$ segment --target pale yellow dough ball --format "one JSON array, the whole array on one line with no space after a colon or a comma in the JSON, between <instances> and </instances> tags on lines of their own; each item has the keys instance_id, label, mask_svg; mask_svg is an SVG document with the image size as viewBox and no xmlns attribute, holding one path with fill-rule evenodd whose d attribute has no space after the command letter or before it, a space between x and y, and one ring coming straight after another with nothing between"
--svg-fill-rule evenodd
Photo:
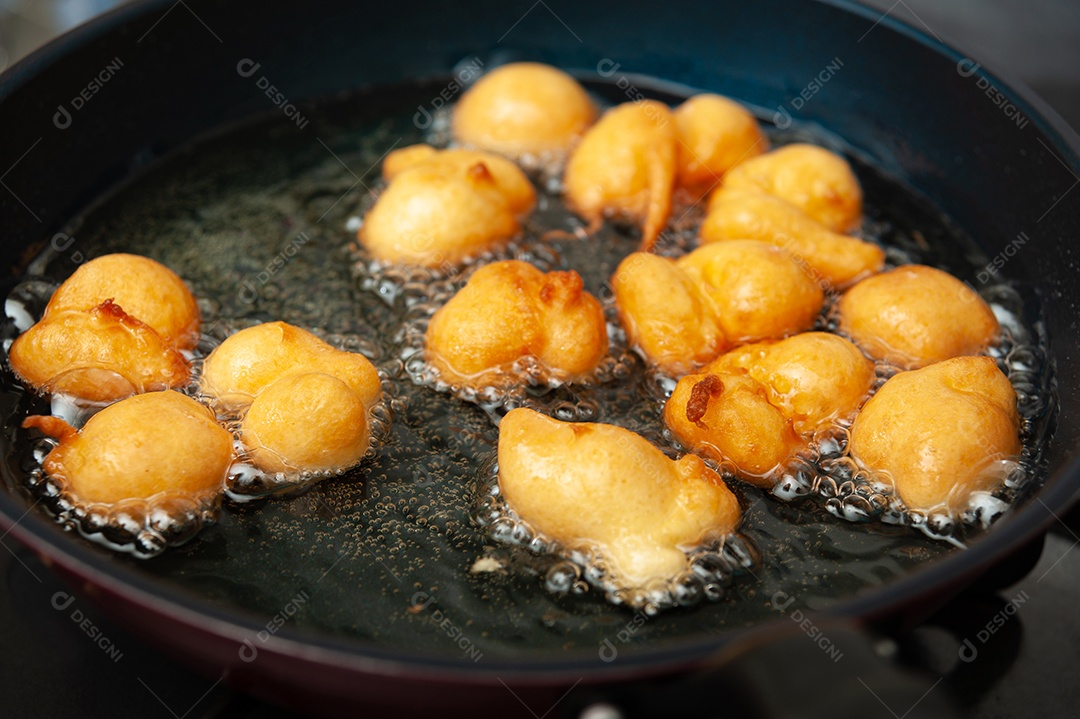
<instances>
[{"instance_id":1,"label":"pale yellow dough ball","mask_svg":"<svg viewBox=\"0 0 1080 719\"><path fill-rule=\"evenodd\" d=\"M558 379L569 380L590 372L607 353L607 333L602 307L594 297L584 290L581 277L575 271L543 273L526 262L509 260L491 263L475 271L466 286L432 317L426 335L427 357L445 379L474 386L511 383L520 380L510 373L510 364L527 356L537 357Z\"/></svg>"},{"instance_id":2,"label":"pale yellow dough ball","mask_svg":"<svg viewBox=\"0 0 1080 719\"><path fill-rule=\"evenodd\" d=\"M775 196L793 205L833 232L847 232L857 228L861 221L862 209L862 189L848 163L840 156L821 147L798 143L784 146L742 163L725 175L723 182L724 188L758 191Z\"/></svg>"},{"instance_id":3,"label":"pale yellow dough ball","mask_svg":"<svg viewBox=\"0 0 1080 719\"><path fill-rule=\"evenodd\" d=\"M514 511L534 528L563 543L588 542L597 544L623 586L640 588L651 580L672 578L687 567L688 559L681 547L695 545L711 533L730 534L737 527L740 517L739 503L717 474L692 454L674 462L641 436L613 425L561 422L521 407L508 413L500 423L498 450L500 491Z\"/></svg>"},{"instance_id":4,"label":"pale yellow dough ball","mask_svg":"<svg viewBox=\"0 0 1080 719\"><path fill-rule=\"evenodd\" d=\"M460 263L485 251L501 246L520 231L520 221L535 204L535 192L525 175L509 161L491 154L468 150L449 150L431 153L421 148L405 148L403 156L389 158L383 172L392 179L366 216L358 232L358 241L377 259L388 262L435 266Z\"/></svg>"},{"instance_id":5,"label":"pale yellow dough ball","mask_svg":"<svg viewBox=\"0 0 1080 719\"><path fill-rule=\"evenodd\" d=\"M55 292L49 302L43 319L70 310L88 311L108 300L123 309L125 313L150 327L168 344L184 349L194 346L198 339L200 313L194 297L181 278L169 268L149 258L130 254L109 254L94 259L80 266Z\"/></svg>"},{"instance_id":6,"label":"pale yellow dough ball","mask_svg":"<svg viewBox=\"0 0 1080 719\"><path fill-rule=\"evenodd\" d=\"M687 99L673 112L677 131L678 185L700 196L717 186L725 173L738 164L769 150L769 144L753 115L742 105L723 96L712 94L700 94Z\"/></svg>"},{"instance_id":7,"label":"pale yellow dough ball","mask_svg":"<svg viewBox=\"0 0 1080 719\"><path fill-rule=\"evenodd\" d=\"M741 477L759 486L770 487L775 483L771 473L784 461L804 445L793 428L791 420L769 402L768 391L761 385L740 372L690 374L680 379L664 408L664 421L681 444L694 452L717 461L729 461L738 469Z\"/></svg>"},{"instance_id":8,"label":"pale yellow dough ball","mask_svg":"<svg viewBox=\"0 0 1080 719\"><path fill-rule=\"evenodd\" d=\"M675 261L649 253L638 252L627 256L619 265L611 280L621 321L631 345L637 346L648 359L669 374L678 376L691 371L714 358L728 347L719 319L697 280L681 268Z\"/></svg>"},{"instance_id":9,"label":"pale yellow dough ball","mask_svg":"<svg viewBox=\"0 0 1080 719\"><path fill-rule=\"evenodd\" d=\"M664 408L664 421L678 440L693 451L711 459L733 463L742 478L766 488L775 485L776 470L801 450L806 449L815 433L837 419L849 419L867 396L874 380L873 364L851 343L839 336L811 331L777 342L758 343L737 348L716 359L696 374L681 378Z\"/></svg>"},{"instance_id":10,"label":"pale yellow dough ball","mask_svg":"<svg viewBox=\"0 0 1080 719\"><path fill-rule=\"evenodd\" d=\"M630 341L653 363L672 375L682 375L710 361L731 346L792 335L810 328L821 310L824 296L821 286L785 251L765 243L746 240L704 246L676 261L646 253L632 253L621 262L611 280L623 326Z\"/></svg>"},{"instance_id":11,"label":"pale yellow dough ball","mask_svg":"<svg viewBox=\"0 0 1080 719\"><path fill-rule=\"evenodd\" d=\"M676 169L676 136L674 118L666 105L649 100L620 104L607 111L585 135L570 157L564 176L564 194L566 203L575 213L595 223L607 217L641 225L643 250L651 248L665 225L670 212Z\"/></svg>"},{"instance_id":12,"label":"pale yellow dough ball","mask_svg":"<svg viewBox=\"0 0 1080 719\"><path fill-rule=\"evenodd\" d=\"M905 368L916 368L954 357L982 353L1000 334L1000 325L987 303L965 284L951 275L935 268L919 265L907 265L866 279L853 286L839 301L839 325L867 354Z\"/></svg>"},{"instance_id":13,"label":"pale yellow dough ball","mask_svg":"<svg viewBox=\"0 0 1080 719\"><path fill-rule=\"evenodd\" d=\"M367 409L359 395L340 379L326 374L305 373L288 375L273 382L257 395L244 416L241 426L241 441L248 450L250 461L261 470L269 472L341 472L357 464L368 449L370 437Z\"/></svg>"},{"instance_id":14,"label":"pale yellow dough ball","mask_svg":"<svg viewBox=\"0 0 1080 719\"><path fill-rule=\"evenodd\" d=\"M677 265L691 276L711 302L727 341L732 345L781 338L809 329L813 324L823 306L824 294L822 288L788 252L768 244L751 240L744 240L705 245L678 260Z\"/></svg>"},{"instance_id":15,"label":"pale yellow dough ball","mask_svg":"<svg viewBox=\"0 0 1080 719\"><path fill-rule=\"evenodd\" d=\"M79 432L59 418L35 416L24 420L24 427L33 427L60 439L60 444L45 457L44 468L48 475L62 481L69 493L79 502L111 504L128 499L147 499L162 493L189 497L197 501L220 493L232 459L232 437L216 422L212 413L193 399L173 390L137 395L112 404L91 417Z\"/></svg>"},{"instance_id":16,"label":"pale yellow dough ball","mask_svg":"<svg viewBox=\"0 0 1080 719\"><path fill-rule=\"evenodd\" d=\"M406 170L420 165L445 168L449 172L466 172L479 164L484 165L491 174L495 188L502 195L514 216L523 217L532 211L536 203L536 193L532 184L520 169L512 162L492 153L459 148L440 150L421 144L396 150L387 155L383 163L383 178L389 182Z\"/></svg>"},{"instance_id":17,"label":"pale yellow dough ball","mask_svg":"<svg viewBox=\"0 0 1080 719\"><path fill-rule=\"evenodd\" d=\"M187 383L190 375L190 364L177 349L164 341L151 328L126 314L118 305L107 301L87 311L77 310L55 311L16 338L8 352L11 369L25 382L41 392L67 395L91 402L108 402L143 392L179 387Z\"/></svg>"},{"instance_id":18,"label":"pale yellow dough ball","mask_svg":"<svg viewBox=\"0 0 1080 719\"><path fill-rule=\"evenodd\" d=\"M732 350L706 366L703 371L707 373L742 372L765 388L769 402L793 422L793 427L801 436L808 437L837 419L849 419L867 397L875 376L873 363L851 342L834 334L819 332L805 332L777 342L766 342L748 345Z\"/></svg>"},{"instance_id":19,"label":"pale yellow dough ball","mask_svg":"<svg viewBox=\"0 0 1080 719\"><path fill-rule=\"evenodd\" d=\"M996 462L1016 459L1021 450L1016 394L1007 378L1001 372L993 359L986 357L956 357L921 369L902 372L890 378L860 412L851 428L850 454L865 467L888 473L903 504L912 510L962 509L974 491L995 489L1004 478Z\"/></svg>"},{"instance_id":20,"label":"pale yellow dough ball","mask_svg":"<svg viewBox=\"0 0 1080 719\"><path fill-rule=\"evenodd\" d=\"M583 87L569 75L559 69L539 63L521 62L498 67L482 77L463 95L453 110L452 131L455 140L463 144L517 158L527 155L557 159L570 150L596 118L597 110Z\"/></svg>"}]
</instances>

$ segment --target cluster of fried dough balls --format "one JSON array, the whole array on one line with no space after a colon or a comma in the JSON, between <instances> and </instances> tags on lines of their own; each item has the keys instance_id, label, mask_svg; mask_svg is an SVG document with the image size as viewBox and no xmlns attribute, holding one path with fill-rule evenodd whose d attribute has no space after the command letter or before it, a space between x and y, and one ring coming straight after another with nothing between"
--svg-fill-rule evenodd
<instances>
[{"instance_id":1,"label":"cluster of fried dough balls","mask_svg":"<svg viewBox=\"0 0 1080 719\"><path fill-rule=\"evenodd\" d=\"M90 402L110 402L133 394L182 386L188 381L191 367L179 350L190 348L197 342L200 316L194 297L180 278L167 267L147 258L128 254L113 254L99 257L81 266L53 295L41 320L17 338L9 350L9 361L14 372L29 385L42 392L67 395Z\"/></svg>"},{"instance_id":2,"label":"cluster of fried dough balls","mask_svg":"<svg viewBox=\"0 0 1080 719\"><path fill-rule=\"evenodd\" d=\"M675 437L692 451L719 462L729 461L745 479L768 488L775 483L774 470L804 447L821 430L837 420L850 418L868 395L874 379L874 365L849 341L828 333L808 332L774 343L760 343L742 347L725 354L698 372L681 378L665 406L663 418Z\"/></svg>"},{"instance_id":3,"label":"cluster of fried dough balls","mask_svg":"<svg viewBox=\"0 0 1080 719\"><path fill-rule=\"evenodd\" d=\"M426 333L427 358L445 380L470 386L499 385L511 380L510 366L519 359L530 356L537 358L556 380L570 381L593 370L607 353L608 343L605 320L601 304L583 288L582 278L574 271L544 273L524 261L508 260L489 264L475 271L466 285L432 317Z\"/></svg>"},{"instance_id":4,"label":"cluster of fried dough balls","mask_svg":"<svg viewBox=\"0 0 1080 719\"><path fill-rule=\"evenodd\" d=\"M59 439L59 444L45 457L44 468L49 476L60 481L75 501L86 504L113 504L129 499L148 499L164 493L199 501L211 498L220 492L232 459L232 438L207 408L180 392L165 390L136 395L112 404L91 417L78 432L59 417L30 416L22 424Z\"/></svg>"},{"instance_id":5,"label":"cluster of fried dough balls","mask_svg":"<svg viewBox=\"0 0 1080 719\"><path fill-rule=\"evenodd\" d=\"M987 303L965 284L946 272L923 265L905 265L859 282L842 297L838 305L840 329L847 334L869 355L906 369L918 368L950 358L981 353L999 336L1001 326Z\"/></svg>"},{"instance_id":6,"label":"cluster of fried dough balls","mask_svg":"<svg viewBox=\"0 0 1080 719\"><path fill-rule=\"evenodd\" d=\"M596 120L597 110L583 87L567 73L550 66L527 61L501 66L486 74L462 96L454 109L452 119L452 133L455 140L464 145L494 152L522 161L532 160L542 162L561 159L576 144L583 134Z\"/></svg>"},{"instance_id":7,"label":"cluster of fried dough balls","mask_svg":"<svg viewBox=\"0 0 1080 719\"><path fill-rule=\"evenodd\" d=\"M642 250L651 250L671 213L673 189L680 187L688 191L692 200L704 196L736 167L768 149L768 142L753 116L738 103L718 95L702 94L690 98L673 111L659 101L643 100L621 104L607 111L587 133L572 155L566 169L564 187L567 204L573 211L594 223L605 217L632 222L642 226Z\"/></svg>"},{"instance_id":8,"label":"cluster of fried dough balls","mask_svg":"<svg viewBox=\"0 0 1080 719\"><path fill-rule=\"evenodd\" d=\"M897 494L909 509L926 511L938 508L961 510L975 491L991 491L1003 481L1002 465L1016 459L1021 450L1016 393L992 358L967 356L945 360L920 369L901 372L889 379L859 413L852 427L849 446L852 457L869 469L885 472L891 479Z\"/></svg>"},{"instance_id":9,"label":"cluster of fried dough balls","mask_svg":"<svg viewBox=\"0 0 1080 719\"><path fill-rule=\"evenodd\" d=\"M628 337L649 360L671 374L682 375L715 358L728 347L770 339L778 339L810 329L823 306L824 294L822 288L788 252L765 243L749 240L705 245L676 261L646 253L633 253L622 261L611 279L616 301Z\"/></svg>"},{"instance_id":10,"label":"cluster of fried dough balls","mask_svg":"<svg viewBox=\"0 0 1080 719\"><path fill-rule=\"evenodd\" d=\"M677 184L688 190L696 197L701 197L718 185L725 174L737 165L768 150L769 143L753 115L742 105L728 98L713 94L699 94L688 99L675 109L673 114L677 132Z\"/></svg>"},{"instance_id":11,"label":"cluster of fried dough balls","mask_svg":"<svg viewBox=\"0 0 1080 719\"><path fill-rule=\"evenodd\" d=\"M205 359L201 381L201 392L225 412L245 411L240 427L241 439L253 464L263 471L276 473L341 472L358 463L368 449L370 438L369 410L382 398L381 382L374 366L362 355L335 349L307 331L282 322L270 322L244 329L229 337Z\"/></svg>"},{"instance_id":12,"label":"cluster of fried dough balls","mask_svg":"<svg viewBox=\"0 0 1080 719\"><path fill-rule=\"evenodd\" d=\"M718 475L692 454L674 462L641 436L620 427L603 424L562 422L523 407L510 411L501 421L498 446L499 484L501 494L516 513L537 530L562 543L593 542L612 565L618 581L629 588L643 586L651 580L671 578L687 566L687 557L681 547L694 546L712 533L721 535L733 532L741 517L737 500Z\"/></svg>"},{"instance_id":13,"label":"cluster of fried dough balls","mask_svg":"<svg viewBox=\"0 0 1080 719\"><path fill-rule=\"evenodd\" d=\"M520 231L520 221L530 213L535 203L535 191L528 179L516 165L502 157L483 151L456 149L439 151L424 144L401 149L388 155L384 163L384 176L389 183L365 218L358 232L358 241L381 261L432 266L457 263L504 243Z\"/></svg>"},{"instance_id":14,"label":"cluster of fried dough balls","mask_svg":"<svg viewBox=\"0 0 1080 719\"><path fill-rule=\"evenodd\" d=\"M778 197L755 190L725 188L717 189L710 197L707 214L700 230L701 242L708 243L745 239L756 239L781 247L802 260L815 276L831 287L840 289L881 270L884 264L884 251L877 245L831 230L794 205Z\"/></svg>"}]
</instances>

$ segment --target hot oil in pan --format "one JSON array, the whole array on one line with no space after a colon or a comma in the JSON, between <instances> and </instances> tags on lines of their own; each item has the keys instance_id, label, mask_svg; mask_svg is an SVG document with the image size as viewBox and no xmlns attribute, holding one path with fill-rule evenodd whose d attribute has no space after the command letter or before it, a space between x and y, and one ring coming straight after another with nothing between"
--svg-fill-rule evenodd
<instances>
[{"instance_id":1,"label":"hot oil in pan","mask_svg":"<svg viewBox=\"0 0 1080 719\"><path fill-rule=\"evenodd\" d=\"M411 381L400 355L410 339L404 328L433 290L452 291L438 277L406 277L353 271L350 221L371 206L381 158L389 150L426 139L409 118L444 85L438 83L372 92L336 101L305 113L312 121L302 131L276 116L196 143L101 202L68 232L76 241L47 264L47 277L58 282L73 271L79 258L124 250L153 257L179 272L202 300L206 333L219 339L242 326L277 319L318 330L335 344L363 350L386 375L394 418L389 438L373 461L344 477L324 481L299 497L226 505L218 523L187 544L146 562L116 556L149 576L233 610L253 612L272 634L282 626L438 656L465 664L558 657L592 661L681 638L713 634L766 621L795 608L820 608L903 575L953 548L906 528L844 522L828 515L818 502L783 503L736 484L746 510L743 530L764 557L752 575L731 583L721 600L648 618L605 603L596 592L558 596L544 590L543 577L550 563L490 542L470 518L483 463L494 449L497 432L483 409ZM872 227L892 246L892 258L929 262L969 280L984 260L930 207L866 166L857 166ZM625 382L535 397L557 415L621 423L663 445L654 378L635 357L620 359ZM601 296L618 260L637 245L633 238L607 226L591 241L561 241L534 261L581 270L589 290ZM530 233L571 229L576 224L552 203L534 217ZM1041 326L1034 301L1021 290L1006 298L1036 337ZM5 475L12 483L28 447L20 432ZM33 403L4 372L5 390L23 414ZM1029 393L1044 417L1048 399L1036 385ZM1040 419L1032 429L1039 438L1047 423Z\"/></svg>"}]
</instances>

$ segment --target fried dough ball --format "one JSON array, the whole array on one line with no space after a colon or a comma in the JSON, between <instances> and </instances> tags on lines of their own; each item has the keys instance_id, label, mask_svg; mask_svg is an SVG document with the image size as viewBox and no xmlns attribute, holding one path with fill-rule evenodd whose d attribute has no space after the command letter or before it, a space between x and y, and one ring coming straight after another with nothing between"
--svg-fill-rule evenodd
<instances>
[{"instance_id":1,"label":"fried dough ball","mask_svg":"<svg viewBox=\"0 0 1080 719\"><path fill-rule=\"evenodd\" d=\"M257 395L272 383L284 377L304 373L322 373L338 378L351 388L369 409L380 400L382 393L380 379L373 364L363 355L336 349L305 330L282 322L270 322L247 328L230 336L205 359L201 379L201 392L214 399L223 410L236 410L248 406Z\"/></svg>"},{"instance_id":2,"label":"fried dough ball","mask_svg":"<svg viewBox=\"0 0 1080 719\"><path fill-rule=\"evenodd\" d=\"M570 543L580 540L597 543L622 582L630 586L642 586L652 579L670 578L687 566L687 556L679 547L697 544L711 532L732 533L741 518L737 500L717 474L692 454L674 462L639 435L613 425L560 422L523 407L509 411L500 424L498 450L500 492L516 513L535 528L559 542Z\"/></svg>"},{"instance_id":3,"label":"fried dough ball","mask_svg":"<svg viewBox=\"0 0 1080 719\"><path fill-rule=\"evenodd\" d=\"M639 252L627 256L619 265L611 280L621 321L630 343L638 347L647 358L669 374L681 375L714 358L728 346L718 318L698 282L672 260L649 253Z\"/></svg>"},{"instance_id":4,"label":"fried dough ball","mask_svg":"<svg viewBox=\"0 0 1080 719\"><path fill-rule=\"evenodd\" d=\"M558 158L566 153L596 119L597 111L583 87L567 73L550 66L537 63L522 62L508 64L492 70L476 82L461 98L453 110L452 133L456 142L499 153L516 159L526 155Z\"/></svg>"},{"instance_id":5,"label":"fried dough ball","mask_svg":"<svg viewBox=\"0 0 1080 719\"><path fill-rule=\"evenodd\" d=\"M569 159L564 178L565 199L570 209L591 222L598 222L606 216L641 224L642 229L642 249L651 249L669 216L676 169L676 136L674 118L666 105L648 99L637 102L625 103L608 110L586 134Z\"/></svg>"},{"instance_id":6,"label":"fried dough ball","mask_svg":"<svg viewBox=\"0 0 1080 719\"><path fill-rule=\"evenodd\" d=\"M268 472L340 472L358 463L368 449L370 436L367 408L361 398L348 384L333 376L317 373L287 375L271 383L254 398L241 423L241 441L248 450L250 461L258 468Z\"/></svg>"},{"instance_id":7,"label":"fried dough ball","mask_svg":"<svg viewBox=\"0 0 1080 719\"><path fill-rule=\"evenodd\" d=\"M561 380L589 373L607 353L608 340L602 307L594 297L584 290L581 277L574 271L545 273L522 261L508 260L489 264L475 271L466 285L432 317L426 335L428 358L446 379L475 386L500 381L499 375L518 359L527 356L537 357Z\"/></svg>"},{"instance_id":8,"label":"fried dough ball","mask_svg":"<svg viewBox=\"0 0 1080 719\"><path fill-rule=\"evenodd\" d=\"M730 346L787 336L811 328L823 304L823 291L787 252L764 243L749 240L704 246L676 261L645 253L633 253L622 261L611 279L622 323L632 344L636 344L649 360L671 374L681 375L709 361Z\"/></svg>"},{"instance_id":9,"label":"fried dough ball","mask_svg":"<svg viewBox=\"0 0 1080 719\"><path fill-rule=\"evenodd\" d=\"M220 493L232 459L232 437L216 422L212 412L192 399L176 391L160 391L133 396L110 405L90 418L80 432L57 417L31 416L22 425L35 428L61 441L45 458L44 469L48 475L63 482L68 492L79 502L111 504L127 499L147 499L164 492L184 495L197 499Z\"/></svg>"},{"instance_id":10,"label":"fried dough ball","mask_svg":"<svg viewBox=\"0 0 1080 719\"><path fill-rule=\"evenodd\" d=\"M53 293L41 320L17 338L8 352L11 369L25 382L41 392L68 395L91 402L109 402L138 393L181 386L190 378L189 362L177 350L192 347L197 340L200 316L196 301L182 280L167 267L147 258L128 254L109 254L85 263Z\"/></svg>"},{"instance_id":11,"label":"fried dough ball","mask_svg":"<svg viewBox=\"0 0 1080 719\"><path fill-rule=\"evenodd\" d=\"M852 416L866 397L874 381L874 366L853 343L837 335L821 332L805 332L777 342L766 342L740 347L721 356L704 368L705 373L742 372L766 388L768 401L793 422L794 429L800 436L809 437L835 420Z\"/></svg>"},{"instance_id":12,"label":"fried dough ball","mask_svg":"<svg viewBox=\"0 0 1080 719\"><path fill-rule=\"evenodd\" d=\"M946 506L955 511L963 508L973 491L991 490L1003 480L992 464L1000 460L1014 459L1021 451L1016 394L1008 379L1001 373L993 359L986 357L956 357L921 369L902 372L890 378L860 412L852 428L849 447L852 456L869 469L888 471L899 497L910 510L928 510Z\"/></svg>"},{"instance_id":13,"label":"fried dough ball","mask_svg":"<svg viewBox=\"0 0 1080 719\"><path fill-rule=\"evenodd\" d=\"M434 266L446 263L456 264L485 250L501 245L520 231L519 219L533 207L535 195L527 179L515 166L502 158L472 151L455 150L436 154L424 159L422 150L416 150L391 162L389 168L392 180L366 216L358 234L358 241L381 261Z\"/></svg>"},{"instance_id":14,"label":"fried dough ball","mask_svg":"<svg viewBox=\"0 0 1080 719\"><path fill-rule=\"evenodd\" d=\"M866 279L853 286L838 303L840 327L868 354L907 369L917 368L954 357L981 353L999 336L1000 326L990 307L975 292L950 274L929 266L907 265Z\"/></svg>"},{"instance_id":15,"label":"fried dough ball","mask_svg":"<svg viewBox=\"0 0 1080 719\"><path fill-rule=\"evenodd\" d=\"M432 160L443 152L428 144L419 143L394 150L388 153L382 161L382 177L384 181L389 182L396 176L406 169Z\"/></svg>"},{"instance_id":16,"label":"fried dough ball","mask_svg":"<svg viewBox=\"0 0 1080 719\"><path fill-rule=\"evenodd\" d=\"M133 394L182 386L189 380L190 370L187 360L148 326L125 313L118 305L107 300L88 311L75 310L55 311L16 338L8 352L11 369L25 382L41 392L68 395L91 402L110 402Z\"/></svg>"},{"instance_id":17,"label":"fried dough ball","mask_svg":"<svg viewBox=\"0 0 1080 719\"><path fill-rule=\"evenodd\" d=\"M703 246L678 260L676 264L696 281L711 301L724 334L730 344L740 344L784 337L811 328L825 301L822 289L788 252L768 244L751 240L741 240Z\"/></svg>"},{"instance_id":18,"label":"fried dough ball","mask_svg":"<svg viewBox=\"0 0 1080 719\"><path fill-rule=\"evenodd\" d=\"M831 231L795 206L779 198L757 191L722 188L711 194L707 214L700 231L701 241L707 243L739 239L755 239L781 247L803 262L815 275L832 287L843 288L866 276L880 271L884 264L884 251L877 245Z\"/></svg>"},{"instance_id":19,"label":"fried dough ball","mask_svg":"<svg viewBox=\"0 0 1080 719\"><path fill-rule=\"evenodd\" d=\"M806 144L790 144L744 162L724 175L723 184L726 188L758 191L775 196L799 208L813 219L834 232L847 232L857 227L861 220L862 210L862 190L848 163L840 156L817 146Z\"/></svg>"},{"instance_id":20,"label":"fried dough ball","mask_svg":"<svg viewBox=\"0 0 1080 719\"><path fill-rule=\"evenodd\" d=\"M129 315L150 327L167 343L181 349L191 349L199 339L199 309L194 296L177 274L161 263L138 255L114 254L101 256L82 265L53 293L42 319L69 310L90 310L108 300L119 306Z\"/></svg>"},{"instance_id":21,"label":"fried dough ball","mask_svg":"<svg viewBox=\"0 0 1080 719\"><path fill-rule=\"evenodd\" d=\"M736 165L769 150L769 143L751 113L740 104L723 96L712 94L699 94L683 102L673 113L678 137L677 157L678 169L678 185L691 190L697 196L704 195L720 182L723 175Z\"/></svg>"},{"instance_id":22,"label":"fried dough ball","mask_svg":"<svg viewBox=\"0 0 1080 719\"><path fill-rule=\"evenodd\" d=\"M851 342L834 335L812 331L773 343L760 343L734 349L703 368L702 372L681 378L664 408L664 421L678 440L693 451L715 460L732 462L743 477L763 488L774 485L774 470L806 445L814 433L838 418L851 416L868 394L874 379L873 365Z\"/></svg>"},{"instance_id":23,"label":"fried dough ball","mask_svg":"<svg viewBox=\"0 0 1080 719\"><path fill-rule=\"evenodd\" d=\"M520 218L531 212L536 203L536 192L530 181L515 164L497 155L487 152L457 148L438 150L428 145L419 144L392 151L383 161L383 178L389 182L403 171L420 165L445 167L449 171L467 171L478 164L482 164L490 171L497 189L505 199L513 213Z\"/></svg>"},{"instance_id":24,"label":"fried dough ball","mask_svg":"<svg viewBox=\"0 0 1080 719\"><path fill-rule=\"evenodd\" d=\"M777 466L804 445L793 428L792 421L778 408L771 404L765 387L739 372L722 372L716 373L690 374L681 379L665 405L664 420L677 439L691 451L719 461L727 460L733 463L744 478L760 486L771 487L774 483L770 475Z\"/></svg>"}]
</instances>

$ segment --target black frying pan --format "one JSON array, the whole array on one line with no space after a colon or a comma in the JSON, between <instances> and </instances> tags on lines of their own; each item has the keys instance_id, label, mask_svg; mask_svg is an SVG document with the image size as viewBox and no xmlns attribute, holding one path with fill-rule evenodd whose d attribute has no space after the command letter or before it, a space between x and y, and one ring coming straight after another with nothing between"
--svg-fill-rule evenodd
<instances>
[{"instance_id":1,"label":"black frying pan","mask_svg":"<svg viewBox=\"0 0 1080 719\"><path fill-rule=\"evenodd\" d=\"M875 661L851 627L903 625L916 621L1043 531L1075 494L1076 397L1073 271L1065 242L1076 235L1079 199L1067 192L1078 169L1076 136L1038 102L914 31L863 9L791 1L749 11L741 5L640 7L632 4L424 7L403 19L398 8L330 3L270 13L253 3L148 2L125 8L67 36L7 72L0 97L5 129L2 212L4 255L17 272L48 243L62 254L51 271L61 275L76 249L57 232L102 249L115 239L188 270L193 240L141 237L137 218L150 218L177 167L199 176L198 158L174 157L159 172L140 173L193 138L252 116L267 115L267 122L211 143L225 181L301 176L333 150L360 178L395 134L415 133L416 98L435 98L463 59L537 58L574 71L614 102L629 84L667 100L699 88L728 94L766 111L763 119L814 125L847 143L870 193L904 183L922 195L891 208L918 226L950 232L933 211L935 205L972 238L986 258L998 256L1020 231L1031 239L1005 271L1043 310L1057 371L1060 406L1041 491L962 553L903 535L878 535L822 517L794 516L830 542L829 553L801 552L800 575L733 584L728 600L634 624L634 615L588 597L554 598L528 576L471 577L461 559L484 553L483 536L463 522L443 528L446 547L415 540L402 554L388 552L395 538L365 536L364 503L428 491L449 505L462 502L469 473L454 461L434 465L368 485L328 482L299 499L233 510L195 542L145 564L111 555L59 530L17 488L20 468L7 461L0 512L11 533L33 547L141 634L241 689L293 703L318 696L322 710L361 705L449 711L475 703L521 713L521 701L540 715L576 685L564 708L586 701L590 687L727 666L711 682L759 679L780 657L823 673L831 666L790 619L792 611L824 610L812 619L853 667ZM453 459L466 442L483 442L483 417L465 412L453 422L428 421L413 405L412 420L395 425L402 434L421 432ZM326 306L357 299L337 266L310 267ZM305 104L304 99L403 83L412 89L378 91L379 103ZM387 115L403 119L380 148L362 146L352 132ZM844 63L817 100L795 107L791 99L838 56ZM313 124L282 129L279 102L258 84L264 76ZM111 64L119 69L78 109L71 101L99 70ZM782 527L787 509L766 501L748 523ZM69 222L118 183L136 175L139 181L71 226ZM985 82L998 87L1027 121L1022 127L985 93ZM3 395L5 418L32 400L11 390ZM330 329L347 334L365 329L364 313ZM923 558L901 563L893 549L915 543ZM633 708L643 703L624 683L613 691ZM20 452L19 438L8 428L5 455ZM302 209L326 208L319 197L302 196ZM285 168L260 159L270 155L296 158ZM851 684L850 669L833 679ZM282 225L279 239L298 229ZM362 305L377 319L377 304ZM335 541L311 536L327 530Z\"/></svg>"}]
</instances>

